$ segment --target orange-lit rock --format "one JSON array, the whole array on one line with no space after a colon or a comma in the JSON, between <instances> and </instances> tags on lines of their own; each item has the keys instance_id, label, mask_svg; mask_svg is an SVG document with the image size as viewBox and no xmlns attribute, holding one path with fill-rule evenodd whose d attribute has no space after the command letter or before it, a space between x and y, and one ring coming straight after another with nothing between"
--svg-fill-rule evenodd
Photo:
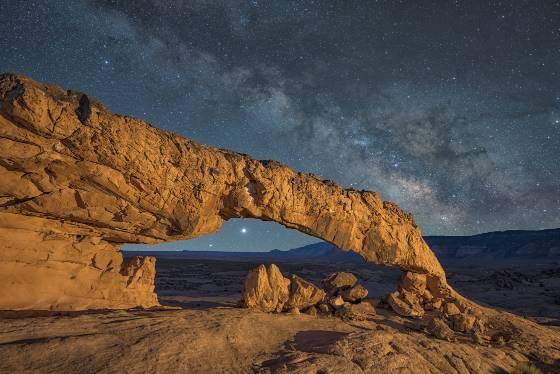
<instances>
[{"instance_id":1,"label":"orange-lit rock","mask_svg":"<svg viewBox=\"0 0 560 374\"><path fill-rule=\"evenodd\" d=\"M397 266L406 271L426 274L428 287L437 295L452 292L447 286L443 269L421 235L411 216L392 203L385 201L375 192L346 189L312 175L294 171L278 162L255 160L246 155L202 145L184 137L155 128L141 120L113 114L87 95L36 82L26 77L5 74L0 77L0 264L3 285L0 306L5 309L67 309L144 307L158 305L153 290L153 260L139 258L129 265L123 265L119 247L120 243L153 243L193 238L219 230L224 221L231 218L244 217L273 221L332 243L344 250L358 253L371 263Z\"/></svg>"}]
</instances>

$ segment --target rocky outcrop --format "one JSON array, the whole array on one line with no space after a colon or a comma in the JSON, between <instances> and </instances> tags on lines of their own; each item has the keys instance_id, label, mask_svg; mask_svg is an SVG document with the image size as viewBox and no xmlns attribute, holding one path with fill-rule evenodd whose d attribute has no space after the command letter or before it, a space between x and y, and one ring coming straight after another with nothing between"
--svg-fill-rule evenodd
<instances>
[{"instance_id":1,"label":"rocky outcrop","mask_svg":"<svg viewBox=\"0 0 560 374\"><path fill-rule=\"evenodd\" d=\"M351 288L343 290L340 293L341 297L347 302L356 303L366 298L368 294L368 290L362 285L358 285Z\"/></svg>"},{"instance_id":2,"label":"rocky outcrop","mask_svg":"<svg viewBox=\"0 0 560 374\"><path fill-rule=\"evenodd\" d=\"M288 304L289 308L297 308L302 310L313 306L324 300L325 296L324 290L296 275L291 275L290 278L291 283Z\"/></svg>"},{"instance_id":3,"label":"rocky outcrop","mask_svg":"<svg viewBox=\"0 0 560 374\"><path fill-rule=\"evenodd\" d=\"M247 308L256 309L265 312L273 312L290 311L298 313L300 310L309 309L325 299L325 292L320 288L296 275L290 275L287 279L283 276L279 268L274 264L269 265L268 268L262 263L256 268L249 271L245 280L242 296L242 306Z\"/></svg>"},{"instance_id":4,"label":"rocky outcrop","mask_svg":"<svg viewBox=\"0 0 560 374\"><path fill-rule=\"evenodd\" d=\"M329 296L333 296L339 291L353 287L357 283L357 279L352 273L344 272L337 272L332 274L326 278L322 280L322 287L325 289Z\"/></svg>"},{"instance_id":5,"label":"rocky outcrop","mask_svg":"<svg viewBox=\"0 0 560 374\"><path fill-rule=\"evenodd\" d=\"M365 320L375 315L376 313L374 306L368 301L364 301L356 304L346 302L343 306L335 311L335 315L339 317L344 320L351 321L356 321Z\"/></svg>"},{"instance_id":6,"label":"rocky outcrop","mask_svg":"<svg viewBox=\"0 0 560 374\"><path fill-rule=\"evenodd\" d=\"M117 244L102 239L98 236L87 235L89 230L66 223L28 215L20 215L3 212L0 216L0 286L0 310L13 309L33 309L68 310L143 307L147 308L159 305L154 289L155 269L155 259L151 257L133 257L124 262Z\"/></svg>"},{"instance_id":7,"label":"rocky outcrop","mask_svg":"<svg viewBox=\"0 0 560 374\"><path fill-rule=\"evenodd\" d=\"M375 192L346 189L312 175L294 171L278 162L255 160L246 155L202 145L181 136L157 129L143 121L110 113L105 107L87 95L35 82L26 77L6 74L0 76L0 220L0 266L2 270L3 289L0 302L0 308L75 309L158 305L153 290L153 280L147 281L148 274L153 273L153 260L134 260L144 264L134 271L123 265L118 246L123 243L153 243L193 238L219 230L225 219L244 217L273 221L332 243L344 250L358 252L367 262L395 266L410 272L426 274L430 288L449 293L443 269L423 239L412 217L393 203L385 201ZM27 232L19 242L6 244L15 233ZM17 301L9 296L17 293L37 294Z\"/></svg>"},{"instance_id":8,"label":"rocky outcrop","mask_svg":"<svg viewBox=\"0 0 560 374\"><path fill-rule=\"evenodd\" d=\"M276 265L272 264L267 268L262 264L258 267L248 272L245 281L243 293L242 305L247 308L258 309L265 312L278 312L282 311L290 296L290 279L284 277L279 269Z\"/></svg>"},{"instance_id":9,"label":"rocky outcrop","mask_svg":"<svg viewBox=\"0 0 560 374\"><path fill-rule=\"evenodd\" d=\"M324 315L334 315L344 320L364 320L376 314L373 304L368 301L363 301L369 292L361 285L357 283L357 279L352 273L339 272L331 275L322 281L323 289L293 274L286 279L282 274L277 266L273 264L267 268L262 264L256 268L249 271L246 277L241 304L243 307L268 312L288 312L293 315L299 315L301 311L311 316Z\"/></svg>"}]
</instances>

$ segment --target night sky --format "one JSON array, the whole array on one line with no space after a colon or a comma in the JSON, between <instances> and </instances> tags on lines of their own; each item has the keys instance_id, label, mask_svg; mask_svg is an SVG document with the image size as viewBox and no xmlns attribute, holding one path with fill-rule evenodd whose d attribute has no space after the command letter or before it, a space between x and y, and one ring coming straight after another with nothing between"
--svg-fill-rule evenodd
<instances>
[{"instance_id":1,"label":"night sky","mask_svg":"<svg viewBox=\"0 0 560 374\"><path fill-rule=\"evenodd\" d=\"M233 149L261 159L276 159L298 170L312 172L347 187L375 190L413 214L425 234L459 235L510 229L539 229L560 227L560 1L543 0L465 1L211 1L38 1L0 0L0 72L20 72L35 79L86 92L100 100L114 112L139 117L155 125L211 145ZM317 240L275 224L248 220L229 221L217 235L159 247L170 249L268 250L293 248Z\"/></svg>"}]
</instances>

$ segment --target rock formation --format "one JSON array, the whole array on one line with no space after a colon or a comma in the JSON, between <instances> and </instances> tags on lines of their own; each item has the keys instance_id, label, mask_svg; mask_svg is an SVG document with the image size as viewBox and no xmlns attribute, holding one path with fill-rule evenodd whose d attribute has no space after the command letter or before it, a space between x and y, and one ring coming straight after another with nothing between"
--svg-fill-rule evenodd
<instances>
[{"instance_id":1,"label":"rock formation","mask_svg":"<svg viewBox=\"0 0 560 374\"><path fill-rule=\"evenodd\" d=\"M289 278L285 278L278 267L274 264L269 265L267 269L262 263L256 268L249 271L246 277L242 297L242 305L247 308L256 309L266 312L297 311L309 309L325 299L325 293L322 289L307 281L297 276L292 274Z\"/></svg>"},{"instance_id":2,"label":"rock formation","mask_svg":"<svg viewBox=\"0 0 560 374\"><path fill-rule=\"evenodd\" d=\"M369 292L361 285L357 283L357 279L352 273L340 272L332 274L322 281L323 289L293 274L286 279L282 274L277 266L272 264L267 268L262 263L257 268L250 270L246 276L241 305L247 308L259 310L265 312L288 312L294 315L299 315L301 311L313 316L320 314L329 316L334 315L344 320L364 320L375 314L375 309L369 301L363 301Z\"/></svg>"},{"instance_id":3,"label":"rock formation","mask_svg":"<svg viewBox=\"0 0 560 374\"><path fill-rule=\"evenodd\" d=\"M312 175L294 171L278 162L255 160L246 155L202 145L181 136L157 129L143 121L110 113L105 107L87 95L36 82L23 76L5 74L0 76L0 272L0 309L66 309L147 307L158 305L153 289L154 260L145 258L123 264L119 248L122 243L153 243L193 238L219 230L225 219L242 217L273 221L332 243L344 250L359 253L367 262L395 266L409 272L425 274L430 292L452 295L453 291L447 286L443 269L421 235L411 216L391 202L383 201L377 193L343 188Z\"/></svg>"},{"instance_id":4,"label":"rock formation","mask_svg":"<svg viewBox=\"0 0 560 374\"><path fill-rule=\"evenodd\" d=\"M320 288L313 284L295 275L290 275L290 292L288 304L291 308L296 308L302 310L314 306L325 299L325 292Z\"/></svg>"},{"instance_id":5,"label":"rock formation","mask_svg":"<svg viewBox=\"0 0 560 374\"><path fill-rule=\"evenodd\" d=\"M257 309L266 312L281 312L290 297L290 279L285 278L282 274L280 270L276 265L272 264L267 268L262 264L258 267L248 272L245 281L243 295L243 306L248 308Z\"/></svg>"},{"instance_id":6,"label":"rock formation","mask_svg":"<svg viewBox=\"0 0 560 374\"><path fill-rule=\"evenodd\" d=\"M357 279L352 273L344 272L337 272L332 274L321 282L323 287L327 292L329 296L333 296L339 291L351 288L357 283Z\"/></svg>"}]
</instances>

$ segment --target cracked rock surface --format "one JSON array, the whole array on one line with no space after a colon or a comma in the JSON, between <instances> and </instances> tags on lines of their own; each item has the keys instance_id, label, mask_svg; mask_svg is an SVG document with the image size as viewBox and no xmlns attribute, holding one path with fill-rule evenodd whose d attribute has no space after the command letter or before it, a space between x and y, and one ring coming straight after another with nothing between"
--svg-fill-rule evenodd
<instances>
[{"instance_id":1,"label":"cracked rock surface","mask_svg":"<svg viewBox=\"0 0 560 374\"><path fill-rule=\"evenodd\" d=\"M412 217L393 203L385 201L375 192L346 189L312 175L294 171L278 162L257 160L243 154L202 145L184 137L155 128L141 120L113 114L94 99L83 94L36 82L23 76L5 74L0 76L0 236L0 279L5 286L0 293L0 309L67 309L147 307L158 305L153 289L154 259L136 259L133 264L123 264L118 245L125 243L154 243L193 238L219 230L225 219L242 217L273 221L332 243L344 250L359 253L367 262L396 266L406 271L427 274L429 286L442 292L452 292L447 285L443 269L423 238ZM20 293L36 292L28 298Z\"/></svg>"}]
</instances>

